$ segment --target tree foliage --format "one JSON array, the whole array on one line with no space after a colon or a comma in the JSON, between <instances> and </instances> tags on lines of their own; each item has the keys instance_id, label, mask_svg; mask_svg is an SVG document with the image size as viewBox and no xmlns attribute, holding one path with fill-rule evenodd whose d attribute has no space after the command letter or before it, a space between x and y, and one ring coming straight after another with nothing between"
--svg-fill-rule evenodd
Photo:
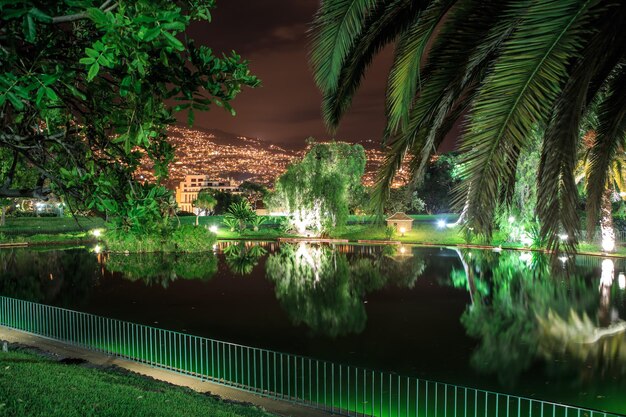
<instances>
[{"instance_id":1,"label":"tree foliage","mask_svg":"<svg viewBox=\"0 0 626 417\"><path fill-rule=\"evenodd\" d=\"M0 146L16 164L36 173L36 179L25 188L19 188L13 171L9 170L0 189L0 196L45 198L53 192L67 196L68 202L114 216L129 218L146 215L141 221L123 221L118 225L131 229L141 223L150 225L158 209L169 210L168 204L153 206L155 199L168 199L168 192L160 185L167 175L174 153L166 135L166 127L174 122L175 112L187 111L189 123L194 121L194 112L208 110L214 103L235 114L229 103L245 86L257 86L258 80L250 74L246 63L235 53L218 57L209 47L197 45L183 33L192 22L209 21L214 0L167 1L163 0L59 0L47 2L18 0L0 3L0 60L2 67L0 74ZM142 184L134 180L134 174L142 159L150 161L157 179L157 185Z\"/></svg>"},{"instance_id":2,"label":"tree foliage","mask_svg":"<svg viewBox=\"0 0 626 417\"><path fill-rule=\"evenodd\" d=\"M344 225L347 219L352 198L359 195L362 189L361 178L364 172L366 159L363 146L337 142L331 143L313 143L301 162L290 165L287 170L278 180L271 204L280 207L286 211L290 217L293 228L299 232L325 233L334 228Z\"/></svg>"},{"instance_id":3,"label":"tree foliage","mask_svg":"<svg viewBox=\"0 0 626 417\"><path fill-rule=\"evenodd\" d=\"M395 43L395 58L389 73L386 98L387 125L384 134L391 148L379 176L376 199L382 204L405 156L411 155L411 174L418 179L422 177L430 157L462 114L468 117L460 145L463 180L455 193L458 207L467 207L468 227L480 234L491 235L495 210L511 193L521 152L531 146L528 139L535 125L546 127L538 173L537 213L541 219L542 234L553 248L559 247L558 233L563 230L572 237L567 246L573 250L579 225L574 171L581 119L602 88L609 91L599 103L601 125L593 153L594 184L602 185L611 157L626 135L626 70L623 66L626 48L626 3L595 0L500 1L459 0L382 0L323 0L314 23L312 61L315 78L323 94L322 112L329 127L335 129L348 108L375 54L389 43ZM602 194L595 192L589 194L592 218L599 205Z\"/></svg>"}]
</instances>

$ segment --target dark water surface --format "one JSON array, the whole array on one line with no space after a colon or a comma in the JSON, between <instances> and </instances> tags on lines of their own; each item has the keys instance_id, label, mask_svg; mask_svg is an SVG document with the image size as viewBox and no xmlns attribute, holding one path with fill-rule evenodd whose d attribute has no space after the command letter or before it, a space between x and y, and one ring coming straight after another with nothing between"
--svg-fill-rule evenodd
<instances>
[{"instance_id":1,"label":"dark water surface","mask_svg":"<svg viewBox=\"0 0 626 417\"><path fill-rule=\"evenodd\" d=\"M48 250L13 249L0 251L0 294L119 319L247 345L412 376L626 414L626 261L581 256L557 261L563 268L550 265L550 260L539 254L413 247L285 245L249 243L223 244L214 253L179 255L102 255L86 249Z\"/></svg>"}]
</instances>

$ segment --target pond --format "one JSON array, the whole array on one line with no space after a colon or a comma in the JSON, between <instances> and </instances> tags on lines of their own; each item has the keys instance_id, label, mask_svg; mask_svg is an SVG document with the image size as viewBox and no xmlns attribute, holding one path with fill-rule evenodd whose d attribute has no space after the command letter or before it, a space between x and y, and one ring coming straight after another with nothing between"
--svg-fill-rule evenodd
<instances>
[{"instance_id":1,"label":"pond","mask_svg":"<svg viewBox=\"0 0 626 417\"><path fill-rule=\"evenodd\" d=\"M403 246L319 245L247 242L221 243L216 247L216 253L173 255L143 255L99 254L87 248L41 250L13 249L0 251L0 294L8 296L206 337L405 375L626 414L626 261L580 256L553 261L539 253Z\"/></svg>"}]
</instances>

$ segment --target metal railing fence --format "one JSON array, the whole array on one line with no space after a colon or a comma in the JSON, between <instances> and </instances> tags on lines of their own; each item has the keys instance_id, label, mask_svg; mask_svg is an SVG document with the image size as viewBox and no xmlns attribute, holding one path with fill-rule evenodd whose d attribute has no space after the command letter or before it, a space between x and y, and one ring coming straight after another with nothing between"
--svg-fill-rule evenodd
<instances>
[{"instance_id":1,"label":"metal railing fence","mask_svg":"<svg viewBox=\"0 0 626 417\"><path fill-rule=\"evenodd\" d=\"M84 313L12 298L0 296L0 325L92 350L142 363L270 397L285 400L347 416L408 417L533 417L618 417L615 414L477 389L407 377L267 350L244 346Z\"/></svg>"}]
</instances>

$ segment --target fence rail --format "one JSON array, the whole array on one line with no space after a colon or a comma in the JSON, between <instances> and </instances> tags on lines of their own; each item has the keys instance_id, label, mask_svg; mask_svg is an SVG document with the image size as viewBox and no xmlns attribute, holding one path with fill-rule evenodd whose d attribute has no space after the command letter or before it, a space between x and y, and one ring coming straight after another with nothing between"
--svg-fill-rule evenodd
<instances>
[{"instance_id":1,"label":"fence rail","mask_svg":"<svg viewBox=\"0 0 626 417\"><path fill-rule=\"evenodd\" d=\"M552 417L619 417L615 414L448 384L407 377L267 350L244 346L69 310L61 308L0 296L0 325L96 351L162 368L270 397L285 400L347 416L406 417L519 417L523 416Z\"/></svg>"}]
</instances>

